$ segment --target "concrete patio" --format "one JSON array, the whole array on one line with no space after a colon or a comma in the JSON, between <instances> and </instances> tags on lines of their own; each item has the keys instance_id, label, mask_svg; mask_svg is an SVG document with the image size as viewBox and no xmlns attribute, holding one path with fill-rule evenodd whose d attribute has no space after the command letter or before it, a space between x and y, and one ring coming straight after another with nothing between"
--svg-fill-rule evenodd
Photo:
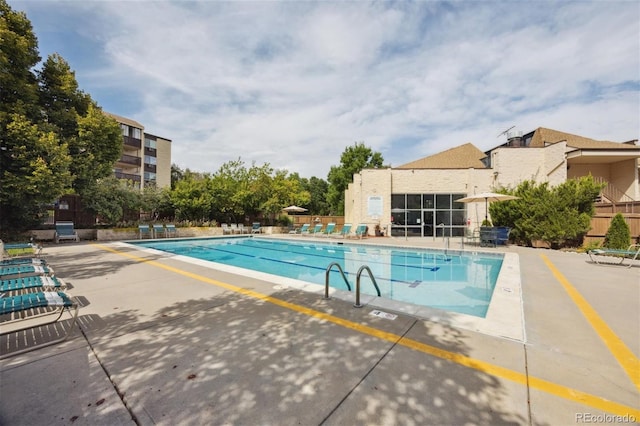
<instances>
[{"instance_id":1,"label":"concrete patio","mask_svg":"<svg viewBox=\"0 0 640 426\"><path fill-rule=\"evenodd\" d=\"M46 246L43 253L58 275L73 287L68 291L82 302L78 325L67 342L6 359L0 363L0 425L201 425L484 425L507 424L559 425L588 423L611 424L640 422L640 262L630 268L593 264L585 254L509 246L488 251L504 251L518 255L521 278L524 340L508 339L398 312L395 319L371 315L374 307L354 308L352 303L292 288L282 284L225 272L112 243L64 243ZM371 238L362 242L442 246L441 242L418 239ZM2 354L13 349L10 339L2 339ZM17 338L45 338L34 333Z\"/></svg>"}]
</instances>

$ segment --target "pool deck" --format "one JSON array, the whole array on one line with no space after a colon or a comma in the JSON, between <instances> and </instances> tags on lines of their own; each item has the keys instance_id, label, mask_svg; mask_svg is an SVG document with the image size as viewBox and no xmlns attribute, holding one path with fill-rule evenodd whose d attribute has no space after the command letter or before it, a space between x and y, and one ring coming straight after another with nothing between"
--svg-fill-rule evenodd
<instances>
[{"instance_id":1,"label":"pool deck","mask_svg":"<svg viewBox=\"0 0 640 426\"><path fill-rule=\"evenodd\" d=\"M513 424L521 425L614 424L640 423L640 261L630 268L593 264L586 254L510 246L482 251L516 254L521 282L522 339L507 338L453 322L415 316L401 310L381 309L397 317L374 313L378 307L354 308L351 302L271 282L113 243L63 243L47 245L43 253L58 275L71 286L69 292L81 302L79 325L66 342L0 361L0 425L203 425L480 425ZM442 241L413 238L367 238L362 243L442 247ZM20 333L20 341L45 339L44 333ZM11 341L4 336L0 352L11 351Z\"/></svg>"}]
</instances>

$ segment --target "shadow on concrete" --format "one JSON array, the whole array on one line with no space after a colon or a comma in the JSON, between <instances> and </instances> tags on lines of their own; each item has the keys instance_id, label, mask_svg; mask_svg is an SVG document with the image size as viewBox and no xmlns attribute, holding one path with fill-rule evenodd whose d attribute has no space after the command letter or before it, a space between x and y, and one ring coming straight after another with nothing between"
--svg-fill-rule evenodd
<instances>
[{"instance_id":1,"label":"shadow on concrete","mask_svg":"<svg viewBox=\"0 0 640 426\"><path fill-rule=\"evenodd\" d=\"M137 418L161 424L274 424L282 425L355 424L527 424L526 417L505 408L506 391L494 377L333 323L232 293L226 293L215 297L175 304L159 311L153 319L136 325L133 332L124 333L138 318L136 311L117 312L104 317L98 328L82 323L99 359ZM458 331L448 327L432 333L429 327L406 316L396 323L367 317L362 310L354 310L346 302L330 301L331 310L342 318L399 334L412 329L422 335L426 343L454 353L467 354L469 349ZM273 296L327 312L327 303L316 296L284 291ZM521 402L522 409L526 411L526 400Z\"/></svg>"}]
</instances>

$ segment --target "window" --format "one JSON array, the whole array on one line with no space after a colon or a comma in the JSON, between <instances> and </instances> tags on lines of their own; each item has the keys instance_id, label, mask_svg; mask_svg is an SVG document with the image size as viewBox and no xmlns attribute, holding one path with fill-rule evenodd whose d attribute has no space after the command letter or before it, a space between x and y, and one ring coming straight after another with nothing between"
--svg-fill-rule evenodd
<instances>
[{"instance_id":1,"label":"window","mask_svg":"<svg viewBox=\"0 0 640 426\"><path fill-rule=\"evenodd\" d=\"M455 201L465 196L465 194L446 193L444 194L392 194L391 199L392 227L391 233L394 237L407 235L416 236L433 236L437 237L446 236L463 236L466 229L466 205Z\"/></svg>"},{"instance_id":2,"label":"window","mask_svg":"<svg viewBox=\"0 0 640 426\"><path fill-rule=\"evenodd\" d=\"M156 179L156 173L148 172L144 172L144 177L145 181L155 181Z\"/></svg>"},{"instance_id":3,"label":"window","mask_svg":"<svg viewBox=\"0 0 640 426\"><path fill-rule=\"evenodd\" d=\"M131 128L133 129L132 136L133 138L137 139L141 139L141 129L137 128Z\"/></svg>"},{"instance_id":4,"label":"window","mask_svg":"<svg viewBox=\"0 0 640 426\"><path fill-rule=\"evenodd\" d=\"M156 140L150 139L146 137L145 136L145 141L144 146L148 148L156 149Z\"/></svg>"},{"instance_id":5,"label":"window","mask_svg":"<svg viewBox=\"0 0 640 426\"><path fill-rule=\"evenodd\" d=\"M124 124L120 124L121 129L123 136L129 136L129 126L128 126Z\"/></svg>"},{"instance_id":6,"label":"window","mask_svg":"<svg viewBox=\"0 0 640 426\"><path fill-rule=\"evenodd\" d=\"M144 155L144 160L145 164L156 165L157 163L157 158L153 156Z\"/></svg>"}]
</instances>

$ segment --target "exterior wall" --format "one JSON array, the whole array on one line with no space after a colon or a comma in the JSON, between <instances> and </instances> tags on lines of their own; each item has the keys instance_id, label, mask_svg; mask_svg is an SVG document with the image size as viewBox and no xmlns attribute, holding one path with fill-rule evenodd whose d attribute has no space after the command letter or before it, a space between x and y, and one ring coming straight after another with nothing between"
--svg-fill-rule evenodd
<instances>
[{"instance_id":1,"label":"exterior wall","mask_svg":"<svg viewBox=\"0 0 640 426\"><path fill-rule=\"evenodd\" d=\"M156 173L156 184L158 188L170 187L171 183L171 141L164 139L158 137L156 141L157 156Z\"/></svg>"},{"instance_id":2,"label":"exterior wall","mask_svg":"<svg viewBox=\"0 0 640 426\"><path fill-rule=\"evenodd\" d=\"M519 184L526 180L532 180L538 183L548 182L552 187L567 181L567 171L565 155L566 143L562 142L542 148L498 148L492 152L492 166L497 175L495 187L515 188Z\"/></svg>"},{"instance_id":3,"label":"exterior wall","mask_svg":"<svg viewBox=\"0 0 640 426\"><path fill-rule=\"evenodd\" d=\"M570 164L568 172L568 178L575 178L591 175L596 178L601 178L607 181L611 180L610 179L610 164Z\"/></svg>"},{"instance_id":4,"label":"exterior wall","mask_svg":"<svg viewBox=\"0 0 640 426\"><path fill-rule=\"evenodd\" d=\"M345 193L345 223L351 223L355 225L362 223L369 225L369 232L373 234L375 225L379 225L384 229L389 229L391 222L391 195L403 193L464 193L469 195L493 190L494 180L493 170L487 169L370 169L354 175L354 180ZM483 203L473 203L467 206L469 216L472 221L471 227L477 227L484 217L484 207ZM382 214L378 216L368 214L370 197L380 196L382 200Z\"/></svg>"},{"instance_id":5,"label":"exterior wall","mask_svg":"<svg viewBox=\"0 0 640 426\"><path fill-rule=\"evenodd\" d=\"M636 200L638 199L637 195L638 187L638 178L637 174L636 159L612 163L610 167L610 177L609 182L616 188L628 196Z\"/></svg>"}]
</instances>

